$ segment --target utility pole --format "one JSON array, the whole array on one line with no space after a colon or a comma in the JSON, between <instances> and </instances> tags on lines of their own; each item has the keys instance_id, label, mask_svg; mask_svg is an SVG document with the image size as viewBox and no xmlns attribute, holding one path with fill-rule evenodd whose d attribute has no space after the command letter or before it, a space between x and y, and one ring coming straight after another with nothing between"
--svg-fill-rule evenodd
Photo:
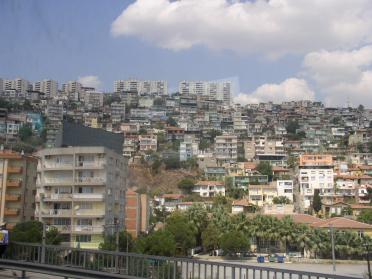
<instances>
[{"instance_id":1,"label":"utility pole","mask_svg":"<svg viewBox=\"0 0 372 279\"><path fill-rule=\"evenodd\" d=\"M336 272L335 257L335 251L334 236L334 229L332 223L330 226L331 239L332 247L332 258L333 268L333 272Z\"/></svg>"},{"instance_id":2,"label":"utility pole","mask_svg":"<svg viewBox=\"0 0 372 279\"><path fill-rule=\"evenodd\" d=\"M371 244L367 243L365 244L367 252L366 255L367 262L368 268L368 278L371 279L372 279L371 270L370 264L369 249L369 245Z\"/></svg>"},{"instance_id":3,"label":"utility pole","mask_svg":"<svg viewBox=\"0 0 372 279\"><path fill-rule=\"evenodd\" d=\"M45 262L46 246L45 248L46 244L46 226L45 222L41 223L43 224L42 239L42 243L41 256L41 263L44 264Z\"/></svg>"}]
</instances>

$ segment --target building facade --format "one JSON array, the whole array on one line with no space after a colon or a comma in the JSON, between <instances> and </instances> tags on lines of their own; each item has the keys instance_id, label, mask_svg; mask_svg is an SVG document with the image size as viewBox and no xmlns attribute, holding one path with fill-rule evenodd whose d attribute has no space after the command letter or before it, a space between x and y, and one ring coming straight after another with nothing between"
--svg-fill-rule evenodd
<instances>
[{"instance_id":1,"label":"building facade","mask_svg":"<svg viewBox=\"0 0 372 279\"><path fill-rule=\"evenodd\" d=\"M124 229L126 179L127 173L127 164L125 158L105 147L70 147L66 148L55 148L40 150L39 155L37 185L36 218L41 221L51 226L56 226L64 238L64 242L72 247L91 248L96 249L103 240L103 234L112 234L116 229Z\"/></svg>"},{"instance_id":2,"label":"building facade","mask_svg":"<svg viewBox=\"0 0 372 279\"><path fill-rule=\"evenodd\" d=\"M147 95L151 94L160 95L167 95L168 93L168 88L167 81L163 80L142 80L130 79L128 80L116 80L114 83L114 92L116 93L127 92L131 91L132 92L136 92L140 95Z\"/></svg>"}]
</instances>

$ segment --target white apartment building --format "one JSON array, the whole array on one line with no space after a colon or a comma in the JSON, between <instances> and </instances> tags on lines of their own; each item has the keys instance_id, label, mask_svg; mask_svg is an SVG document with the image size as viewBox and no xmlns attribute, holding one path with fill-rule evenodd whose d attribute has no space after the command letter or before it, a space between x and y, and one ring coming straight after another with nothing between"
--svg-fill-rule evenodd
<instances>
[{"instance_id":1,"label":"white apartment building","mask_svg":"<svg viewBox=\"0 0 372 279\"><path fill-rule=\"evenodd\" d=\"M225 196L225 187L224 182L220 181L200 181L195 184L195 185L192 191L192 192L197 194L201 197L213 197L217 195L220 195Z\"/></svg>"},{"instance_id":2,"label":"white apartment building","mask_svg":"<svg viewBox=\"0 0 372 279\"><path fill-rule=\"evenodd\" d=\"M168 93L168 86L167 81L163 80L144 80L131 79L127 80L116 80L114 83L114 92L116 93L120 93L124 91L127 91L138 92L139 95L155 94L158 95L167 95Z\"/></svg>"},{"instance_id":3,"label":"white apartment building","mask_svg":"<svg viewBox=\"0 0 372 279\"><path fill-rule=\"evenodd\" d=\"M82 90L82 84L76 81L68 81L67 83L63 84L62 85L62 91L66 93L79 92Z\"/></svg>"},{"instance_id":4,"label":"white apartment building","mask_svg":"<svg viewBox=\"0 0 372 279\"><path fill-rule=\"evenodd\" d=\"M191 158L198 155L199 153L198 143L193 140L193 137L192 137L185 135L184 137L184 141L180 143L180 150L179 148L180 154L180 161L186 161Z\"/></svg>"},{"instance_id":5,"label":"white apartment building","mask_svg":"<svg viewBox=\"0 0 372 279\"><path fill-rule=\"evenodd\" d=\"M277 180L277 187L278 197L282 196L286 197L292 202L293 202L294 186L293 180Z\"/></svg>"},{"instance_id":6,"label":"white apartment building","mask_svg":"<svg viewBox=\"0 0 372 279\"><path fill-rule=\"evenodd\" d=\"M232 99L232 82L230 81L188 81L184 80L184 81L179 82L179 93L182 94L198 95L203 96L208 96L210 99L222 101L225 105L231 105Z\"/></svg>"},{"instance_id":7,"label":"white apartment building","mask_svg":"<svg viewBox=\"0 0 372 279\"><path fill-rule=\"evenodd\" d=\"M36 205L35 218L49 225L57 228L64 238L64 244L72 247L76 247L97 249L105 234L112 234L116 223L122 229L124 225L127 163L124 157L104 147L69 147L67 148L57 148L45 149L38 152L38 157Z\"/></svg>"},{"instance_id":8,"label":"white apartment building","mask_svg":"<svg viewBox=\"0 0 372 279\"><path fill-rule=\"evenodd\" d=\"M139 150L143 152L153 150L151 151L156 151L157 149L157 136L152 134L148 134L150 135L140 135L138 136L139 146Z\"/></svg>"},{"instance_id":9,"label":"white apartment building","mask_svg":"<svg viewBox=\"0 0 372 279\"><path fill-rule=\"evenodd\" d=\"M334 195L334 184L333 161L331 155L325 155L315 154L313 155L301 155L298 173L298 178L300 189L300 193L303 198L304 208L310 208L313 198L315 189L319 190L321 196Z\"/></svg>"},{"instance_id":10,"label":"white apartment building","mask_svg":"<svg viewBox=\"0 0 372 279\"><path fill-rule=\"evenodd\" d=\"M44 93L47 96L45 97L51 98L57 96L58 92L58 85L57 81L51 80L45 80L41 81L38 81L34 83L33 90L36 91Z\"/></svg>"},{"instance_id":11,"label":"white apartment building","mask_svg":"<svg viewBox=\"0 0 372 279\"><path fill-rule=\"evenodd\" d=\"M0 79L0 92L3 92L4 90L4 81L1 77Z\"/></svg>"},{"instance_id":12,"label":"white apartment building","mask_svg":"<svg viewBox=\"0 0 372 279\"><path fill-rule=\"evenodd\" d=\"M224 134L226 135L216 136L215 141L215 157L218 163L221 165L225 163L236 163L237 159L237 137L236 135L232 135Z\"/></svg>"},{"instance_id":13,"label":"white apartment building","mask_svg":"<svg viewBox=\"0 0 372 279\"><path fill-rule=\"evenodd\" d=\"M111 107L111 119L113 124L117 124L120 123L125 120L125 104L123 103L113 102L110 107Z\"/></svg>"},{"instance_id":14,"label":"white apartment building","mask_svg":"<svg viewBox=\"0 0 372 279\"><path fill-rule=\"evenodd\" d=\"M29 81L26 80L21 78L17 78L13 80L3 80L3 91L8 90L15 90L21 93L25 93L30 90L32 90L32 86Z\"/></svg>"},{"instance_id":15,"label":"white apartment building","mask_svg":"<svg viewBox=\"0 0 372 279\"><path fill-rule=\"evenodd\" d=\"M85 106L91 109L95 109L102 108L103 106L104 93L100 92L90 91L86 91L88 92L84 92L84 102Z\"/></svg>"}]
</instances>

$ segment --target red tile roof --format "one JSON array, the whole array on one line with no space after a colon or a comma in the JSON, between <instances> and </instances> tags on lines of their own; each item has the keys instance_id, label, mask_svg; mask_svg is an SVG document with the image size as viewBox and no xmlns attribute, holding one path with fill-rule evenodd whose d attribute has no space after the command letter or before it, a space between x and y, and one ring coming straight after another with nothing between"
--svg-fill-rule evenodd
<instances>
[{"instance_id":1,"label":"red tile roof","mask_svg":"<svg viewBox=\"0 0 372 279\"><path fill-rule=\"evenodd\" d=\"M270 216L275 217L279 219L282 219L286 217L286 216L290 217L293 221L294 223L303 224L312 224L320 221L321 219L318 218L311 215L305 214L267 214Z\"/></svg>"},{"instance_id":2,"label":"red tile roof","mask_svg":"<svg viewBox=\"0 0 372 279\"><path fill-rule=\"evenodd\" d=\"M246 207L254 205L250 203L249 202L247 199L242 199L240 200L235 200L232 202L232 206L241 206Z\"/></svg>"},{"instance_id":3,"label":"red tile roof","mask_svg":"<svg viewBox=\"0 0 372 279\"><path fill-rule=\"evenodd\" d=\"M333 228L340 229L371 229L372 231L372 225L371 225L353 220L342 217L335 217L328 219L317 222L312 224L312 227L317 228L329 228L331 225Z\"/></svg>"}]
</instances>

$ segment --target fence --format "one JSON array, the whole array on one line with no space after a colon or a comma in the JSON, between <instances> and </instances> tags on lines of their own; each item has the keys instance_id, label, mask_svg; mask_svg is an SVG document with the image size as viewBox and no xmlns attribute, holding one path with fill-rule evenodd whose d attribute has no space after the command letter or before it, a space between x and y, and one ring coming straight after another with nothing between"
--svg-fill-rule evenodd
<instances>
[{"instance_id":1,"label":"fence","mask_svg":"<svg viewBox=\"0 0 372 279\"><path fill-rule=\"evenodd\" d=\"M23 262L62 267L69 269L80 269L99 273L106 276L110 274L117 276L122 274L122 278L176 279L269 279L317 279L324 278L344 279L359 278L332 274L327 274L312 272L283 269L245 264L230 263L199 260L188 258L177 258L145 255L130 253L121 253L97 250L91 250L72 248L61 246L42 246L38 244L20 243L11 243L4 258L15 261L18 263Z\"/></svg>"}]
</instances>

